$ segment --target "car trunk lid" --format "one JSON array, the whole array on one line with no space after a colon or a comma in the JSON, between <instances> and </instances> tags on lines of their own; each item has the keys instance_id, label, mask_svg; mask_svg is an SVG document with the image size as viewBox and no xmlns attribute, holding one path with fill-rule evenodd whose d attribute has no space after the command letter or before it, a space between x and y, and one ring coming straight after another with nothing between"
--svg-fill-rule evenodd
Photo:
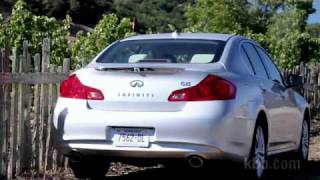
<instances>
[{"instance_id":1,"label":"car trunk lid","mask_svg":"<svg viewBox=\"0 0 320 180\"><path fill-rule=\"evenodd\" d=\"M92 109L110 111L180 111L184 106L186 102L175 102L177 103L168 102L168 98L173 91L197 85L202 80L210 73L205 68L201 69L193 67L194 68L189 68L180 65L174 66L171 64L162 66L151 64L152 65L126 66L119 65L117 66L102 66L85 68L76 73L83 84L101 90L104 96L104 100L87 100L88 107ZM214 70L210 70L216 73L224 70L217 68Z\"/></svg>"}]
</instances>

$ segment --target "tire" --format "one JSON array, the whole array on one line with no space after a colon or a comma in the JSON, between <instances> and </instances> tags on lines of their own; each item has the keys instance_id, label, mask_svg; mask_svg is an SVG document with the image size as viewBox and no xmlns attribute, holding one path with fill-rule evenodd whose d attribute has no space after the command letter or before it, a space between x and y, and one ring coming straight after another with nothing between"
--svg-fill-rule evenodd
<instances>
[{"instance_id":1,"label":"tire","mask_svg":"<svg viewBox=\"0 0 320 180\"><path fill-rule=\"evenodd\" d=\"M86 157L80 160L76 160L70 159L69 161L69 165L73 172L76 178L83 179L104 179L106 174L107 174L110 164L110 162L97 158L90 158Z\"/></svg>"},{"instance_id":2,"label":"tire","mask_svg":"<svg viewBox=\"0 0 320 180\"><path fill-rule=\"evenodd\" d=\"M296 153L294 153L294 159L299 160L301 165L304 166L308 160L309 152L310 133L310 128L309 124L307 120L304 120L302 124L301 132L300 141L299 147Z\"/></svg>"},{"instance_id":3,"label":"tire","mask_svg":"<svg viewBox=\"0 0 320 180\"><path fill-rule=\"evenodd\" d=\"M261 179L265 176L266 171L266 167L265 167L267 160L267 142L266 133L263 127L259 124L257 124L256 128L255 128L253 141L249 158L246 167L247 170L249 167L249 175L254 178Z\"/></svg>"}]
</instances>

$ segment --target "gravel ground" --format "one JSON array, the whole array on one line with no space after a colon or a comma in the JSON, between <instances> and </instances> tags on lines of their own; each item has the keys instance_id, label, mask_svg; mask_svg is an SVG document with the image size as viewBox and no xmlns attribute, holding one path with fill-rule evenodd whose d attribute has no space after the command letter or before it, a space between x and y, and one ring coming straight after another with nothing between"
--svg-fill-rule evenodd
<instances>
[{"instance_id":1,"label":"gravel ground","mask_svg":"<svg viewBox=\"0 0 320 180\"><path fill-rule=\"evenodd\" d=\"M176 167L166 168L161 165L156 166L152 167L138 167L124 164L120 163L112 163L109 172L106 177L106 179L117 180L142 179L169 179L174 177L183 178L192 178L192 177L204 179L212 179L216 177L232 178L246 178L247 176L244 171L238 168L233 168L231 164L225 165L220 164L218 165L213 165L201 170L196 171L188 169L180 169ZM283 157L275 158L272 162L273 164L269 167L274 167L268 173L266 179L278 179L280 178L284 180L288 179L289 180L301 179L312 180L320 179L320 120L313 122L311 134L309 162L304 170L299 170L299 165L290 162ZM72 174L70 170L59 174L50 175L46 177L40 179L53 180L73 180L75 179ZM290 170L286 169L278 170L282 168L279 166L289 167ZM37 179L35 178L23 178L21 177L17 179Z\"/></svg>"}]
</instances>

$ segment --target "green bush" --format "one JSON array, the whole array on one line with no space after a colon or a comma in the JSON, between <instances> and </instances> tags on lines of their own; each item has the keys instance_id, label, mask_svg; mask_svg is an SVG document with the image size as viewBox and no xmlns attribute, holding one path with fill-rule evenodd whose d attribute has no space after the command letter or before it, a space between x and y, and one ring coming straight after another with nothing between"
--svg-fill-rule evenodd
<instances>
[{"instance_id":1,"label":"green bush","mask_svg":"<svg viewBox=\"0 0 320 180\"><path fill-rule=\"evenodd\" d=\"M64 57L70 57L70 52L68 46L68 42L67 37L69 36L71 19L67 16L66 20L64 20L62 24L54 18L50 18L46 16L38 16L33 14L28 10L25 2L21 0L18 0L15 5L10 16L8 25L7 32L10 38L10 43L11 47L16 47L21 53L23 41L27 40L29 44L29 48L32 53L41 52L41 48L42 42L44 38L51 38L51 51L52 63L57 65L61 65Z\"/></svg>"},{"instance_id":2,"label":"green bush","mask_svg":"<svg viewBox=\"0 0 320 180\"><path fill-rule=\"evenodd\" d=\"M74 69L80 66L83 60L87 62L91 60L94 57L102 50L111 43L115 41L134 34L131 31L131 23L129 19L125 18L120 20L115 14L110 14L102 16L103 17L96 26L93 31L84 35L84 32L78 32L75 43L72 46L72 58L74 62L73 67Z\"/></svg>"},{"instance_id":3,"label":"green bush","mask_svg":"<svg viewBox=\"0 0 320 180\"><path fill-rule=\"evenodd\" d=\"M131 21L127 18L120 19L114 14L108 14L103 16L92 32L87 33L86 35L82 32L78 33L74 44L69 43L68 39L70 36L70 29L71 19L68 15L65 20L61 23L54 18L50 18L46 16L39 16L35 15L28 10L27 5L23 0L18 0L14 6L7 27L4 28L3 18L0 15L0 45L3 46L5 34L10 37L10 46L17 48L18 52L22 53L22 45L25 40L28 41L29 49L32 54L41 52L42 43L44 38L50 38L51 42L51 63L57 65L62 65L63 59L69 57L71 58L71 64L72 68L79 68L83 63L87 63L90 60L109 44L117 40L131 35Z\"/></svg>"}]
</instances>

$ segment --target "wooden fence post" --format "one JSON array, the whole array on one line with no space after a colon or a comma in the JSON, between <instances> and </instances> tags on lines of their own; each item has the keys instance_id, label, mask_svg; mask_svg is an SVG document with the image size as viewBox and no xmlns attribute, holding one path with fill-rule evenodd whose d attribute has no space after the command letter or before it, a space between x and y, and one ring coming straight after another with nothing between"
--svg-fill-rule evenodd
<instances>
[{"instance_id":1,"label":"wooden fence post","mask_svg":"<svg viewBox=\"0 0 320 180\"><path fill-rule=\"evenodd\" d=\"M4 102L5 86L1 85L0 86L0 180L1 178L1 177L5 176L6 173L5 172L6 163L4 159L6 158L4 157L6 152L5 147L6 142L5 131L5 119L4 115L6 110L5 109L5 105L1 103ZM2 73L4 71L3 66L3 57L2 59L3 53L1 53L0 56L0 73ZM3 80L1 79L0 79L1 82Z\"/></svg>"},{"instance_id":2,"label":"wooden fence post","mask_svg":"<svg viewBox=\"0 0 320 180\"><path fill-rule=\"evenodd\" d=\"M52 137L51 133L52 133L51 127L52 129L53 107L53 95L54 91L53 90L53 85L51 84L49 85L48 96L48 111L47 128L47 132L45 152L45 166L44 164L45 170L47 170L52 167L52 146L51 141ZM49 70L49 72L53 72L52 73L56 70L55 66L51 64ZM50 168L49 166L50 164Z\"/></svg>"},{"instance_id":3,"label":"wooden fence post","mask_svg":"<svg viewBox=\"0 0 320 180\"><path fill-rule=\"evenodd\" d=\"M17 90L18 92L17 84L12 84L11 96L11 100L10 105L11 103L10 112L10 119L9 132L10 130L9 143L10 144L9 155L7 173L7 179L9 180L13 179L16 159L16 151L15 146L16 148L16 143L17 127L16 129L17 121ZM17 49L14 48L12 51L12 73L14 73L18 72L19 67L18 66L18 60Z\"/></svg>"},{"instance_id":4,"label":"wooden fence post","mask_svg":"<svg viewBox=\"0 0 320 180\"><path fill-rule=\"evenodd\" d=\"M16 173L18 176L21 172L22 168L22 163L24 147L23 142L24 144L24 120L25 122L24 115L24 99L23 95L25 87L22 83L18 84L18 103L17 122L17 143L16 150L17 154L16 163ZM23 56L24 55L20 55L19 60L19 73L24 72L25 64L26 62Z\"/></svg>"},{"instance_id":5,"label":"wooden fence post","mask_svg":"<svg viewBox=\"0 0 320 180\"><path fill-rule=\"evenodd\" d=\"M21 163L23 164L22 168L26 169L30 167L31 163L32 155L32 148L31 137L32 139L31 132L31 116L31 110L33 97L32 96L32 85L23 85L23 110L22 108L23 113L23 117L24 121L22 122L23 130L22 135L23 139L21 151L22 155ZM24 68L24 72L29 73L31 72L32 66L31 60L31 56L29 52L29 45L28 41L24 41L23 44L23 50Z\"/></svg>"},{"instance_id":6,"label":"wooden fence post","mask_svg":"<svg viewBox=\"0 0 320 180\"><path fill-rule=\"evenodd\" d=\"M63 71L64 73L68 73L70 70L70 59L66 59L68 58L64 59L63 64ZM65 170L67 170L69 162L69 160L66 156L64 159L64 166Z\"/></svg>"},{"instance_id":7,"label":"wooden fence post","mask_svg":"<svg viewBox=\"0 0 320 180\"><path fill-rule=\"evenodd\" d=\"M45 128L47 125L48 107L47 109L48 99L47 95L48 93L48 86L44 84L41 84L40 101L40 121L39 148L39 172L41 173L45 173L44 160L45 145L46 135ZM42 71L40 72L48 72L49 68L50 58L50 40L47 38L43 40L42 51Z\"/></svg>"},{"instance_id":8,"label":"wooden fence post","mask_svg":"<svg viewBox=\"0 0 320 180\"><path fill-rule=\"evenodd\" d=\"M1 137L0 144L0 178L3 174L5 176L7 170L8 148L8 142L7 144L8 137L9 113L10 105L9 101L10 97L10 85L3 85L5 86L0 86L0 100L2 100L2 103L0 109L0 115L2 116L0 119L0 134L2 138ZM9 56L9 44L8 37L5 37L4 46L4 47L5 48L1 49L0 72L10 72L10 66L9 68L10 63ZM3 80L1 79L0 79L1 82Z\"/></svg>"},{"instance_id":9,"label":"wooden fence post","mask_svg":"<svg viewBox=\"0 0 320 180\"><path fill-rule=\"evenodd\" d=\"M58 149L54 148L53 151L52 159L53 163L52 161L53 166L53 170L55 173L60 165L61 168L61 162L63 161L61 157L61 155ZM54 105L55 107L57 99L59 96L59 86L60 86L57 82L54 87L55 89L53 94L55 95L54 99L55 101ZM58 66L57 71L58 73L62 73L63 72L63 68L62 66Z\"/></svg>"},{"instance_id":10,"label":"wooden fence post","mask_svg":"<svg viewBox=\"0 0 320 180\"><path fill-rule=\"evenodd\" d=\"M31 144L32 144L32 150L33 154L32 161L32 168L37 169L39 168L39 137L40 125L39 121L40 117L39 118L40 110L40 85L36 84L35 86L34 84L34 118L32 123L31 124L31 125L33 128ZM40 65L40 61L41 59L40 54L36 54L34 57L34 72L40 72L41 68Z\"/></svg>"}]
</instances>

